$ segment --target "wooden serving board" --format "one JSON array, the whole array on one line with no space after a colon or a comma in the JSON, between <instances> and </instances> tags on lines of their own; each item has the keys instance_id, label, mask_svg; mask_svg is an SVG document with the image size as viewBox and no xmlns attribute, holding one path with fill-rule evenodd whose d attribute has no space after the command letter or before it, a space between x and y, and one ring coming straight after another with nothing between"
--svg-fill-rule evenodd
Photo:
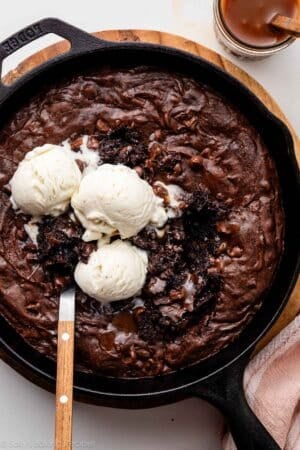
<instances>
[{"instance_id":1,"label":"wooden serving board","mask_svg":"<svg viewBox=\"0 0 300 450\"><path fill-rule=\"evenodd\" d=\"M289 127L293 137L299 163L300 163L300 142L295 132L284 115L280 108L264 88L252 77L237 66L222 56L211 50L197 43L176 35L157 31L143 30L111 30L107 31L93 33L98 37L109 40L116 41L143 41L152 43L156 43L178 48L192 53L210 61L238 79L244 84L277 116ZM66 41L62 41L38 52L26 59L7 75L4 80L6 84L11 84L19 77L33 68L67 50L69 45ZM298 314L300 313L300 282L299 280L292 294L288 303L280 317L272 328L259 345L258 349L262 348L268 342Z\"/></svg>"}]
</instances>

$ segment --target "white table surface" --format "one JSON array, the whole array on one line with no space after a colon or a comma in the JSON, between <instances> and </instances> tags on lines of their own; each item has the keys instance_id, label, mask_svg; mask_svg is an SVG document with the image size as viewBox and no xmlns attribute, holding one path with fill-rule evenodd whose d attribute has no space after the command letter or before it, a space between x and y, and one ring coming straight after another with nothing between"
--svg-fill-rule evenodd
<instances>
[{"instance_id":1,"label":"white table surface","mask_svg":"<svg viewBox=\"0 0 300 450\"><path fill-rule=\"evenodd\" d=\"M74 448L119 450L221 450L218 433L222 425L222 416L212 407L199 399L189 399L173 405L148 410L132 411L103 408L76 403L74 409ZM161 30L182 35L199 42L221 53L225 53L217 42L212 28L212 0L87 0L80 2L65 0L29 0L23 1L11 0L1 5L0 36L1 41L11 34L34 21L44 17L58 17L86 30L91 31L116 28L140 28ZM52 448L54 425L54 396L35 386L17 374L0 360L0 449L20 448L28 450L32 448ZM278 102L298 133L300 132L300 46L298 42L278 55L263 61L253 62L238 60L232 56L226 55L262 83ZM23 50L11 57L4 66L5 71L13 67L24 57L54 40L50 38L42 38L41 42Z\"/></svg>"}]
</instances>

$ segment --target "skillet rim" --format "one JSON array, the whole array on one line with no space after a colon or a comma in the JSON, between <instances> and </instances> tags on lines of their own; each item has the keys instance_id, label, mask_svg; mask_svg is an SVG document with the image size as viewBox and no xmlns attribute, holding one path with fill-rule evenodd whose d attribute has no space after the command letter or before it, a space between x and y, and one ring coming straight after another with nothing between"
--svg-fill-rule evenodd
<instances>
[{"instance_id":1,"label":"skillet rim","mask_svg":"<svg viewBox=\"0 0 300 450\"><path fill-rule=\"evenodd\" d=\"M9 89L5 88L6 93L0 102L0 111L13 96L17 94L35 79L44 75L49 69L66 64L82 57L109 50L116 51L124 50L128 51L150 51L183 59L187 62L202 66L205 70L212 71L218 77L241 91L253 105L253 109L259 110L260 114L264 116L266 123L273 124L284 137L288 151L286 156L293 173L293 182L296 188L296 193L300 199L299 171L295 156L293 140L287 126L269 110L265 106L249 89L231 75L226 73L215 65L201 58L184 51L160 45L131 42L113 43L99 39L99 48L96 48L65 53L47 63L43 64L26 75L12 85ZM278 307L262 329L251 342L224 365L204 376L199 374L192 382L177 383L178 386L159 391L155 391L155 395L160 396L169 393L185 390L221 371L235 362L245 354L250 351L271 326L279 315L287 301L296 281L300 265L300 257L298 251L298 259L294 263L294 270L290 275L287 289L281 299ZM153 396L154 392L130 393L126 394L117 392L112 393L96 391L82 386L76 386L76 382L80 381L77 376L75 380L75 393L82 394L88 397L92 395L122 397L128 397L132 398ZM35 375L48 378L54 382L54 378L32 364L15 351L0 336L0 342L12 359L22 365L26 365ZM116 382L128 385L140 381L144 384L154 379L172 377L174 373L155 377L122 379L114 377L96 377L100 380L104 378L110 382ZM175 372L183 377L186 370L204 365L206 360L178 370ZM259 314L258 312L246 328L248 329ZM238 345L240 337L233 343ZM226 94L222 94L217 88L217 91L226 98ZM228 351L231 344L223 350ZM215 357L225 352L221 351ZM276 158L272 155L275 162Z\"/></svg>"}]
</instances>

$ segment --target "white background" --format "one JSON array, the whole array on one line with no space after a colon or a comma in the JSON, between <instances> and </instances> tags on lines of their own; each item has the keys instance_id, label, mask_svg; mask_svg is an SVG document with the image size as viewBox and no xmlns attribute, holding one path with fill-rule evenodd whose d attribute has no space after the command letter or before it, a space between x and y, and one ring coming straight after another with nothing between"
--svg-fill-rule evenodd
<instances>
[{"instance_id":1,"label":"white background","mask_svg":"<svg viewBox=\"0 0 300 450\"><path fill-rule=\"evenodd\" d=\"M116 450L220 450L219 433L222 426L222 417L215 409L198 399L191 399L173 405L148 410L132 411L116 410L80 404L75 404L74 413L74 448L82 448ZM47 16L58 17L89 31L118 28L144 28L161 30L184 35L218 51L224 53L215 38L212 25L212 0L87 0L83 1L53 0L10 0L1 5L0 30L0 41L32 22ZM54 415L54 396L33 385L22 378L2 362L0 364L0 449L21 448L28 450L32 448L52 448ZM278 102L298 133L300 129L300 46L298 42L280 54L266 60L257 62L241 61L229 55L226 56L242 67L263 84ZM13 67L37 46L24 50L5 64L5 69Z\"/></svg>"}]
</instances>

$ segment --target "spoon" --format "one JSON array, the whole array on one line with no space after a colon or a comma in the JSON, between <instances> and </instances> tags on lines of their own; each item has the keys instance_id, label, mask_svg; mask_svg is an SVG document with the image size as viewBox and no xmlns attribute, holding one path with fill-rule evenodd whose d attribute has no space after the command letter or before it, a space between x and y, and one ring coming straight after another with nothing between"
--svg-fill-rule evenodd
<instances>
[{"instance_id":1,"label":"spoon","mask_svg":"<svg viewBox=\"0 0 300 450\"><path fill-rule=\"evenodd\" d=\"M73 398L73 383L74 361L74 333L75 311L75 287L73 286L61 293L59 307L58 333L57 342L57 366L56 389L56 407L55 430L55 450L72 450L72 420Z\"/></svg>"},{"instance_id":2,"label":"spoon","mask_svg":"<svg viewBox=\"0 0 300 450\"><path fill-rule=\"evenodd\" d=\"M271 25L275 26L275 27L285 31L294 36L299 38L300 36L300 23L298 20L285 16L281 15L277 15L271 20Z\"/></svg>"}]
</instances>

